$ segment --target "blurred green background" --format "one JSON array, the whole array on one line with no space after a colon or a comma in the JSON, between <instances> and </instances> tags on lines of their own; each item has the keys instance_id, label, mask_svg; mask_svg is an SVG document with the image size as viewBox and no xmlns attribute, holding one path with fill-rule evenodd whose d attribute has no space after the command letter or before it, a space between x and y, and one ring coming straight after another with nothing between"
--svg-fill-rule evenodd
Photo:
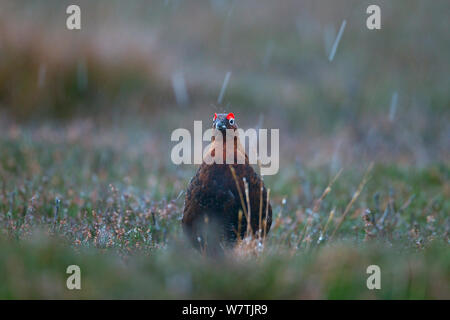
<instances>
[{"instance_id":1,"label":"blurred green background","mask_svg":"<svg viewBox=\"0 0 450 320\"><path fill-rule=\"evenodd\" d=\"M14 1L0 0L0 298L387 298L450 298L449 212L450 208L450 67L449 1L233 1L218 0L204 1ZM280 173L264 178L270 190L275 222L264 250L252 243L237 248L223 263L201 258L184 243L179 223L183 207L183 192L196 168L192 165L174 166L170 160L171 132L180 127L192 130L194 120L203 120L206 128L215 112L234 112L240 128L280 128ZM387 273L382 290L370 291L365 287L366 266L376 263ZM86 277L81 292L65 289L65 267L78 263ZM382 30L366 29L366 8L371 4L380 5ZM66 29L66 8L72 3L81 7L81 30ZM333 59L328 58L344 19L346 24ZM358 187L370 163L375 165L361 191ZM340 169L344 170L323 199L321 195ZM231 73L222 101L218 102L226 74Z\"/></svg>"}]
</instances>

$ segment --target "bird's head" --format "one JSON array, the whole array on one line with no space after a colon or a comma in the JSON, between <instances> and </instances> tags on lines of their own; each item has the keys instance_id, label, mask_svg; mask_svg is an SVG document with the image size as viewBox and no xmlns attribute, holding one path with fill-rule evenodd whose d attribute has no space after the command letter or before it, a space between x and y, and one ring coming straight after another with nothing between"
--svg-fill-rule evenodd
<instances>
[{"instance_id":1,"label":"bird's head","mask_svg":"<svg viewBox=\"0 0 450 320\"><path fill-rule=\"evenodd\" d=\"M227 129L231 129L236 130L237 128L235 117L233 113L218 113L220 114L215 113L213 119L213 128L218 130L225 134L226 130Z\"/></svg>"}]
</instances>

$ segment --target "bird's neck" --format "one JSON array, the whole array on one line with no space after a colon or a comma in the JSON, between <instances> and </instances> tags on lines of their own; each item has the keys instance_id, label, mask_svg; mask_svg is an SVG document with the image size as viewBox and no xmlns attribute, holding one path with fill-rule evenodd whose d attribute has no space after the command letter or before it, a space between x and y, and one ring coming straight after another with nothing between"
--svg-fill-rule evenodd
<instances>
[{"instance_id":1,"label":"bird's neck","mask_svg":"<svg viewBox=\"0 0 450 320\"><path fill-rule=\"evenodd\" d=\"M208 150L205 154L204 161L208 158L209 159L214 158L217 152L221 152L223 156L223 163L228 162L226 159L234 159L234 163L237 163L237 159L240 157L245 160L245 163L248 163L248 157L243 146L242 145L238 135L237 131L234 131L234 134L228 137L230 141L227 141L226 133L222 135L222 139L215 139L215 136L212 137L211 143Z\"/></svg>"}]
</instances>

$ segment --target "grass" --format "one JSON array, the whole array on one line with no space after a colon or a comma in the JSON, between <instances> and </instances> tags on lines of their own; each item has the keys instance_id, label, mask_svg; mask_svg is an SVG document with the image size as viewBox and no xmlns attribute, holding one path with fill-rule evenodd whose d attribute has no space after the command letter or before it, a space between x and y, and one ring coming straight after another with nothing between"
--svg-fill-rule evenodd
<instances>
[{"instance_id":1,"label":"grass","mask_svg":"<svg viewBox=\"0 0 450 320\"><path fill-rule=\"evenodd\" d=\"M92 132L69 133L74 129L22 129L12 126L1 138L0 178L0 235L1 282L0 297L5 298L333 298L384 298L388 299L449 298L450 257L449 242L449 167L443 164L421 169L375 164L372 170L341 170L337 176L324 167L304 169L302 175L294 179L277 178L278 185L274 186L268 178L266 184L272 188L271 199L274 212L273 226L263 247L258 242L245 240L222 260L212 260L191 249L183 237L180 226L183 204L183 191L195 167L176 168L152 160L152 155L141 149L137 150L124 133L104 132L95 139ZM80 265L82 272L82 291L68 291L65 286L65 270L70 263ZM380 265L382 272L382 289L371 291L366 288L366 268L372 264ZM154 137L147 136L143 145L150 144ZM103 137L109 137L118 143L111 145Z\"/></svg>"}]
</instances>

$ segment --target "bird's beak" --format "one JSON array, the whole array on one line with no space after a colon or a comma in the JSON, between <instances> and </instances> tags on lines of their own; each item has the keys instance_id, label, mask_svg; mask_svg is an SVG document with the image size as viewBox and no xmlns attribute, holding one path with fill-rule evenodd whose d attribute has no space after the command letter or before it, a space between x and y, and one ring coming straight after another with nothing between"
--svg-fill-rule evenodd
<instances>
[{"instance_id":1,"label":"bird's beak","mask_svg":"<svg viewBox=\"0 0 450 320\"><path fill-rule=\"evenodd\" d=\"M217 121L215 125L215 128L218 130L226 130L226 124L222 121Z\"/></svg>"}]
</instances>

